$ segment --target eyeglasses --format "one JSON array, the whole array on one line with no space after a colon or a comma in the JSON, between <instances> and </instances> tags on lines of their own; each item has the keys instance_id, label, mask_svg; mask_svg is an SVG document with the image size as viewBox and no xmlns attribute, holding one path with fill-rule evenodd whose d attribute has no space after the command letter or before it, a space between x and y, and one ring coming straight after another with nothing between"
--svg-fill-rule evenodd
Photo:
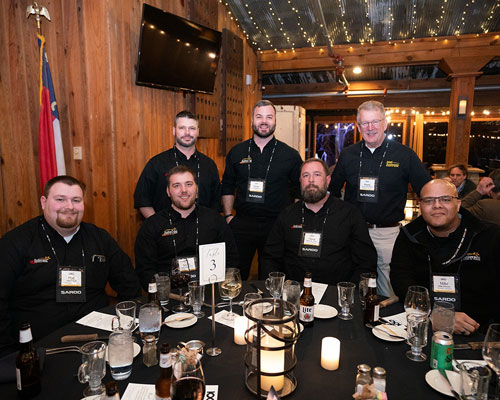
<instances>
[{"instance_id":1,"label":"eyeglasses","mask_svg":"<svg viewBox=\"0 0 500 400\"><path fill-rule=\"evenodd\" d=\"M436 200L441 204L445 205L450 204L453 200L454 199L458 199L458 197L454 196L444 195L446 196L429 197L421 198L420 200L421 204L428 206L432 205L434 204Z\"/></svg>"},{"instance_id":2,"label":"eyeglasses","mask_svg":"<svg viewBox=\"0 0 500 400\"><path fill-rule=\"evenodd\" d=\"M379 120L367 121L359 122L360 127L365 128L366 128L371 124L374 128L378 128L383 120L381 119L377 119Z\"/></svg>"}]
</instances>

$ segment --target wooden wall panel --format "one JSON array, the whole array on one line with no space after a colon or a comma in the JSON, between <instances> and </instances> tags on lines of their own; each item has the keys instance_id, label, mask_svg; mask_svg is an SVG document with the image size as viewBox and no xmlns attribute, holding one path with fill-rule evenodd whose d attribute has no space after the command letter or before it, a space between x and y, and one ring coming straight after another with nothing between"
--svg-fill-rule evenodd
<instances>
[{"instance_id":1,"label":"wooden wall panel","mask_svg":"<svg viewBox=\"0 0 500 400\"><path fill-rule=\"evenodd\" d=\"M60 116L68 173L82 180L87 186L84 219L105 228L116 238L123 249L133 257L133 246L141 218L133 207L133 194L138 177L148 159L174 145L172 130L175 114L182 109L190 109L194 96L171 91L154 89L135 85L137 54L143 0L47 0L43 3L49 10L52 22L42 21L42 30L47 40L47 49ZM39 69L35 19L25 19L25 9L32 0L8 0L0 2L0 91L9 95L0 97L0 235L40 213L39 200L39 173L38 169ZM220 31L225 27L243 37L222 4L215 0L147 0L149 4L188 18L193 5L216 16L214 27ZM213 158L222 176L225 158L218 155L219 138L201 138L198 143L198 149ZM257 64L256 55L244 40L244 68L257 82ZM261 94L252 87L244 87L244 108L247 113ZM72 160L72 146L82 146L83 155L82 161ZM244 117L244 135L250 136L249 114ZM219 97L215 96L217 118L215 122L218 130Z\"/></svg>"}]
</instances>

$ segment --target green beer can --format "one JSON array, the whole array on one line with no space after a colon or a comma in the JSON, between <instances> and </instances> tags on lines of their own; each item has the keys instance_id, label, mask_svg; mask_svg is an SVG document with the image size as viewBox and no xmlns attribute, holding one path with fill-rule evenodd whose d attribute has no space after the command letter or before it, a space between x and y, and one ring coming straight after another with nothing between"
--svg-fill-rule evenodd
<instances>
[{"instance_id":1,"label":"green beer can","mask_svg":"<svg viewBox=\"0 0 500 400\"><path fill-rule=\"evenodd\" d=\"M452 364L454 344L452 335L446 332L438 331L433 334L432 340L430 362L430 367L433 369L439 369L452 370Z\"/></svg>"}]
</instances>

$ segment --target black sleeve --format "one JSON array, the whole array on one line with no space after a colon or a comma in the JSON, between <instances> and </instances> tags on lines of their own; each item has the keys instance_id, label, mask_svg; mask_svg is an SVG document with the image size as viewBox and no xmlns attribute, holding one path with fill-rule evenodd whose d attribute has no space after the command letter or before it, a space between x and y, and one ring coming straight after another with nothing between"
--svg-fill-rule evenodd
<instances>
[{"instance_id":1,"label":"black sleeve","mask_svg":"<svg viewBox=\"0 0 500 400\"><path fill-rule=\"evenodd\" d=\"M281 212L268 235L264 251L263 262L261 276L268 276L269 273L275 271L280 271L280 267L284 266L285 246L285 231L284 229L285 211Z\"/></svg>"},{"instance_id":2,"label":"black sleeve","mask_svg":"<svg viewBox=\"0 0 500 400\"><path fill-rule=\"evenodd\" d=\"M146 290L151 279L157 271L158 261L158 249L152 224L150 222L153 220L147 219L141 226L137 235L134 248L136 271L143 289Z\"/></svg>"},{"instance_id":3,"label":"black sleeve","mask_svg":"<svg viewBox=\"0 0 500 400\"><path fill-rule=\"evenodd\" d=\"M155 190L157 184L158 178L156 171L155 171L153 159L150 159L144 168L138 180L134 194L134 208L147 207L153 207L154 198Z\"/></svg>"},{"instance_id":4,"label":"black sleeve","mask_svg":"<svg viewBox=\"0 0 500 400\"><path fill-rule=\"evenodd\" d=\"M226 157L225 170L222 179L221 192L222 196L227 195L235 195L236 185L236 172L233 165L232 161L233 155L233 148Z\"/></svg>"},{"instance_id":5,"label":"black sleeve","mask_svg":"<svg viewBox=\"0 0 500 400\"><path fill-rule=\"evenodd\" d=\"M299 153L294 150L295 155L294 158L293 166L291 170L289 175L290 189L290 194L293 199L301 199L300 180L300 172L303 161Z\"/></svg>"},{"instance_id":6,"label":"black sleeve","mask_svg":"<svg viewBox=\"0 0 500 400\"><path fill-rule=\"evenodd\" d=\"M390 267L390 281L395 293L403 303L408 287L414 285L420 285L417 281L415 267L411 255L411 246L408 238L402 229L399 234L394 245Z\"/></svg>"},{"instance_id":7,"label":"black sleeve","mask_svg":"<svg viewBox=\"0 0 500 400\"><path fill-rule=\"evenodd\" d=\"M411 184L413 190L419 195L422 188L425 184L431 180L430 174L429 174L424 165L413 150L411 150L410 163L409 180Z\"/></svg>"},{"instance_id":8,"label":"black sleeve","mask_svg":"<svg viewBox=\"0 0 500 400\"><path fill-rule=\"evenodd\" d=\"M366 272L377 272L377 253L369 234L365 220L358 208L352 207L351 214L351 234L350 243L353 272L351 279L352 282L359 282L360 274Z\"/></svg>"},{"instance_id":9,"label":"black sleeve","mask_svg":"<svg viewBox=\"0 0 500 400\"><path fill-rule=\"evenodd\" d=\"M210 187L210 203L209 207L213 209L218 212L221 212L221 184L219 175L217 167L215 163L211 160L212 167Z\"/></svg>"},{"instance_id":10,"label":"black sleeve","mask_svg":"<svg viewBox=\"0 0 500 400\"><path fill-rule=\"evenodd\" d=\"M341 196L341 190L346 182L345 163L345 154L341 153L338 161L332 173L331 180L329 187L329 190L332 195L338 198L342 197Z\"/></svg>"}]
</instances>

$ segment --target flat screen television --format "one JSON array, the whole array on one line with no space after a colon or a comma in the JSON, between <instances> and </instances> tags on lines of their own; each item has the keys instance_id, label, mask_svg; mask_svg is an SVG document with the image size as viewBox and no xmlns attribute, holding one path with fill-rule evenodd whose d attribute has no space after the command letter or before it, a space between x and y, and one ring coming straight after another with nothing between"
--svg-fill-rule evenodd
<instances>
[{"instance_id":1,"label":"flat screen television","mask_svg":"<svg viewBox=\"0 0 500 400\"><path fill-rule=\"evenodd\" d=\"M217 67L220 52L221 36L220 32L143 3L143 7L136 79L136 84L156 88L207 93L213 93Z\"/></svg>"}]
</instances>

